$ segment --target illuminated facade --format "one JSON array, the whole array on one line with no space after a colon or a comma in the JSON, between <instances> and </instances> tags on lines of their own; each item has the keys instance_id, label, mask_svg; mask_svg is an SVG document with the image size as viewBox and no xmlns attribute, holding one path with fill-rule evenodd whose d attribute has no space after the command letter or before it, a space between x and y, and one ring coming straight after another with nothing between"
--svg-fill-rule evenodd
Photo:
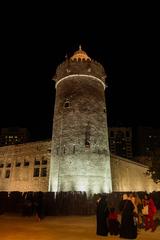
<instances>
[{"instance_id":1,"label":"illuminated facade","mask_svg":"<svg viewBox=\"0 0 160 240\"><path fill-rule=\"evenodd\" d=\"M48 191L49 181L50 164L51 156L51 150L52 140L47 140L45 141L29 142L29 143L0 147L0 191L8 191L6 192L17 191L23 192L32 191L41 191L46 192ZM112 186L112 190L117 192L128 191L146 191L150 192L155 191L160 191L160 184L154 183L152 179L144 174L147 170L147 166L115 155L111 155L111 166Z\"/></svg>"},{"instance_id":2,"label":"illuminated facade","mask_svg":"<svg viewBox=\"0 0 160 240\"><path fill-rule=\"evenodd\" d=\"M24 144L12 145L0 147L0 191L18 191L22 192L33 191L39 191L48 192L49 171L50 161L51 152L50 154L51 146L51 141L45 140L47 141L41 141L25 143Z\"/></svg>"},{"instance_id":3,"label":"illuminated facade","mask_svg":"<svg viewBox=\"0 0 160 240\"><path fill-rule=\"evenodd\" d=\"M49 190L54 192L61 191L82 191L94 193L103 192L111 192L112 190L109 147L108 140L108 134L106 114L105 95L105 81L106 75L102 65L90 59L86 53L79 48L70 59L66 59L57 69L56 74L53 79L56 81L56 96L54 116L53 127L53 134L51 154L50 179L49 186Z\"/></svg>"},{"instance_id":4,"label":"illuminated facade","mask_svg":"<svg viewBox=\"0 0 160 240\"><path fill-rule=\"evenodd\" d=\"M0 191L18 191L22 192L33 191L44 191L42 192L52 191L56 192L63 191L78 191L90 193L98 193L116 191L160 191L160 184L155 184L150 177L146 176L147 166L140 164L119 156L114 155L110 155L108 139L107 116L106 115L107 111L105 103L105 80L106 76L103 67L98 63L92 60L88 56L85 52L80 49L69 59L66 59L57 69L54 79L56 82L56 96L52 140L31 142L0 147Z\"/></svg>"}]
</instances>

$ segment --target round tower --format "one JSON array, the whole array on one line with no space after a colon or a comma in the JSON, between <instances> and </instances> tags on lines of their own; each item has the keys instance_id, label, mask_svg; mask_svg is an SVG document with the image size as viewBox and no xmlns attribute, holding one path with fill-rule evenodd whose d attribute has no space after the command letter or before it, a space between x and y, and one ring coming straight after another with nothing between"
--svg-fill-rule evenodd
<instances>
[{"instance_id":1,"label":"round tower","mask_svg":"<svg viewBox=\"0 0 160 240\"><path fill-rule=\"evenodd\" d=\"M92 193L111 192L112 190L109 149L106 111L105 96L105 81L106 75L104 69L101 64L91 59L80 47L78 51L76 51L70 59L66 59L62 64L58 66L54 77L56 90L56 96L54 112L54 116L52 142L49 187L49 191L59 192L60 191L84 191L88 193Z\"/></svg>"}]
</instances>

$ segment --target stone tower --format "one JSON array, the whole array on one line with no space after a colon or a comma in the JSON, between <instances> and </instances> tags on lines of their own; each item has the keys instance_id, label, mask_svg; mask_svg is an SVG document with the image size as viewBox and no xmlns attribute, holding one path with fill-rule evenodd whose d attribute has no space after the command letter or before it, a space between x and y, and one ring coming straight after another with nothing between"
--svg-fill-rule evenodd
<instances>
[{"instance_id":1,"label":"stone tower","mask_svg":"<svg viewBox=\"0 0 160 240\"><path fill-rule=\"evenodd\" d=\"M88 193L112 192L112 189L108 137L105 97L105 79L106 77L104 69L101 64L92 60L80 47L70 59L66 59L62 64L58 66L54 77L56 90L56 96L54 114L54 119L52 141L51 160L49 186L49 191L59 192L60 191L84 191Z\"/></svg>"}]
</instances>

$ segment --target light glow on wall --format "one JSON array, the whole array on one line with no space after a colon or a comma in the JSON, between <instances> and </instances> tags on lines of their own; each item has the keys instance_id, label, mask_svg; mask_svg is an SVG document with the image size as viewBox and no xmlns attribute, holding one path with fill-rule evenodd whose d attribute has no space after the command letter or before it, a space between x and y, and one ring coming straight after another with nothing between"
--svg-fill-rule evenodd
<instances>
[{"instance_id":1,"label":"light glow on wall","mask_svg":"<svg viewBox=\"0 0 160 240\"><path fill-rule=\"evenodd\" d=\"M85 77L90 78L97 81L101 83L104 89L106 88L106 86L102 80L92 75L82 74L72 74L68 76L66 76L64 77L59 80L58 81L55 86L56 89L58 85L59 84L63 81L67 79L72 79L74 77Z\"/></svg>"}]
</instances>

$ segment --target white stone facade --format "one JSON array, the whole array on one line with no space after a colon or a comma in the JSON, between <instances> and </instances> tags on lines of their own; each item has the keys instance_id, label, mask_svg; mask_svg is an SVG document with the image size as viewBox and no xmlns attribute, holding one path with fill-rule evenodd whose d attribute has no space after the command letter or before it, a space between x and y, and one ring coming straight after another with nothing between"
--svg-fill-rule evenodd
<instances>
[{"instance_id":1,"label":"white stone facade","mask_svg":"<svg viewBox=\"0 0 160 240\"><path fill-rule=\"evenodd\" d=\"M51 141L37 141L39 142L34 142L22 144L6 146L0 148L0 191L19 191L23 192L28 191L44 191L44 192L48 191L48 186L50 159Z\"/></svg>"},{"instance_id":2,"label":"white stone facade","mask_svg":"<svg viewBox=\"0 0 160 240\"><path fill-rule=\"evenodd\" d=\"M153 191L160 191L160 184L155 184L151 178L152 177L147 176L146 174L148 167L145 165L126 159L115 155L111 155L111 165L112 175L113 191L117 192L122 191L122 192L131 191L135 192L142 191L152 192Z\"/></svg>"},{"instance_id":3,"label":"white stone facade","mask_svg":"<svg viewBox=\"0 0 160 240\"><path fill-rule=\"evenodd\" d=\"M28 191L40 191L47 192L49 187L49 179L51 152L51 140L46 141L40 141L28 143L23 144L0 147L0 191L8 191L6 192L15 191L25 192ZM111 162L112 184L112 190L116 192L135 191L146 191L150 192L155 191L160 191L160 184L154 183L152 179L144 174L147 170L147 166L143 165L121 157L113 155L111 155ZM97 184L95 184L94 180L89 183L86 183L86 179L84 177L84 181L79 182L79 175L83 170L83 163L79 161L74 163L77 168L77 183L81 188L82 192L87 184L91 184L95 192L99 191L96 188ZM71 183L71 178L66 179L65 187L68 191L73 190ZM93 166L88 165L88 170L89 174L94 176L95 165L93 162ZM39 176L34 176L34 169L39 167ZM41 176L42 168L47 168L46 176ZM72 166L74 159L68 158L67 162L68 161L72 161L69 171L73 171ZM7 179L6 174L6 170L10 170L10 175ZM30 163L27 167L23 164L28 162ZM37 166L35 160L41 162ZM100 160L97 154L97 163ZM87 152L85 157L87 162ZM105 180L102 185L106 185ZM11 164L10 168L7 164ZM20 163L20 166L17 165ZM65 172L65 169L62 170Z\"/></svg>"}]
</instances>

